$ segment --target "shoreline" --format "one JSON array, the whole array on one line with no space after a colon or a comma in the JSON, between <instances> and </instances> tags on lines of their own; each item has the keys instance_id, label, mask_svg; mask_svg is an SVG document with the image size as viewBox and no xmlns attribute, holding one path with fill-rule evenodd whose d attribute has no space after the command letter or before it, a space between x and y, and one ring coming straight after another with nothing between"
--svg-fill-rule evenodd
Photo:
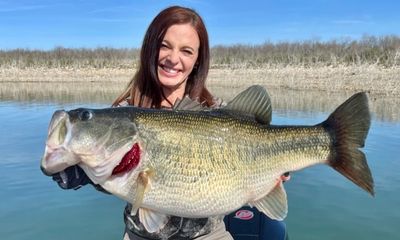
<instances>
[{"instance_id":1,"label":"shoreline","mask_svg":"<svg viewBox=\"0 0 400 240\"><path fill-rule=\"evenodd\" d=\"M400 68L386 68L374 65L362 65L360 66L345 66L333 67L317 66L312 68L295 66L279 67L247 68L237 68L233 69L225 68L211 68L209 72L207 83L208 87L221 87L244 88L250 85L259 84L271 89L308 90L317 90L330 92L351 91L365 91L373 95L400 96ZM89 68L68 69L66 68L27 68L23 69L15 68L0 68L0 83L22 83L26 82L55 83L75 83L84 82L116 84L124 88L135 73L135 69L101 68L103 69Z\"/></svg>"},{"instance_id":2,"label":"shoreline","mask_svg":"<svg viewBox=\"0 0 400 240\"><path fill-rule=\"evenodd\" d=\"M370 102L370 109L376 118L387 121L399 121L400 115L400 68L385 68L374 66L350 67L316 67L312 68L296 67L269 67L249 69L245 68L227 69L229 68L210 69L207 85L211 93L227 101L250 85L258 84L266 87L271 97L274 109L281 111L333 111L332 107L340 104L347 98L356 92L363 91L367 92ZM100 103L108 106L124 89L134 74L135 69L97 69L93 68L67 69L41 69L37 68L29 69L0 69L0 100L33 103L53 102L58 103Z\"/></svg>"}]
</instances>

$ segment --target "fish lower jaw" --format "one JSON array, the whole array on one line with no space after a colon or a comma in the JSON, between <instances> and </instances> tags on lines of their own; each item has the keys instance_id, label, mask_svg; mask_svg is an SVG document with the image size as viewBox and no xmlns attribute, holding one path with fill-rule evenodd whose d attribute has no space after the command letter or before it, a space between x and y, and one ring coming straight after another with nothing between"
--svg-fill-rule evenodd
<instances>
[{"instance_id":1,"label":"fish lower jaw","mask_svg":"<svg viewBox=\"0 0 400 240\"><path fill-rule=\"evenodd\" d=\"M46 174L51 175L60 172L64 170L68 167L76 164L80 162L80 158L78 156L62 147L53 148L48 146L46 146L45 154L44 155L42 159L41 166L42 169Z\"/></svg>"}]
</instances>

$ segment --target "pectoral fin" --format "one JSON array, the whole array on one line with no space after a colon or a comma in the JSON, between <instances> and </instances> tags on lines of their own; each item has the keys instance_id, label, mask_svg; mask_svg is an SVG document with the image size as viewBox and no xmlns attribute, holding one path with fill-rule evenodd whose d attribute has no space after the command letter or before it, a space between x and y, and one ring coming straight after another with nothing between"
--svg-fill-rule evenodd
<instances>
[{"instance_id":1,"label":"pectoral fin","mask_svg":"<svg viewBox=\"0 0 400 240\"><path fill-rule=\"evenodd\" d=\"M139 173L137 180L136 198L134 199L131 212L131 215L135 215L140 206L142 205L145 193L150 189L151 185L151 179L154 175L154 171L151 169L147 169L144 171Z\"/></svg>"},{"instance_id":2,"label":"pectoral fin","mask_svg":"<svg viewBox=\"0 0 400 240\"><path fill-rule=\"evenodd\" d=\"M275 188L273 188L271 192L270 192L263 198L257 201L252 204L253 205L261 212L262 212L266 215L272 219L277 220L283 220L286 216L288 211L287 198L286 192L283 186L282 181L279 181Z\"/></svg>"},{"instance_id":3,"label":"pectoral fin","mask_svg":"<svg viewBox=\"0 0 400 240\"><path fill-rule=\"evenodd\" d=\"M141 208L139 208L139 219L140 221L149 233L153 233L159 231L165 226L169 219L169 216L153 211L149 209Z\"/></svg>"}]
</instances>

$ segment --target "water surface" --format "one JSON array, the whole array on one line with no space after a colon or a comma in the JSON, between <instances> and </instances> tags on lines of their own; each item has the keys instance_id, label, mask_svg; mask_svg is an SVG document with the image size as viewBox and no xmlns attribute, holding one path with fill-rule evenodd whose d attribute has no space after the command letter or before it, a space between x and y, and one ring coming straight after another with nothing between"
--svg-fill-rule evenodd
<instances>
[{"instance_id":1,"label":"water surface","mask_svg":"<svg viewBox=\"0 0 400 240\"><path fill-rule=\"evenodd\" d=\"M7 240L56 239L64 240L77 239L121 239L124 226L122 216L124 202L115 197L101 193L88 186L75 191L61 190L50 178L43 175L39 168L40 160L43 153L48 124L53 112L58 109L70 109L83 106L99 108L109 106L116 95L116 90L106 90L99 88L94 94L81 92L77 95L65 92L63 98L49 90L41 95L26 89L24 94L17 94L18 91L0 91L0 184L1 188L0 195L0 236ZM374 118L366 144L365 152L375 180L376 196L373 198L329 167L323 166L312 167L292 174L292 179L285 184L288 194L289 214L286 220L291 239L399 239L396 230L400 221L398 206L400 195L400 159L399 155L400 143L400 121L397 115L398 107L388 104L391 100L371 100ZM287 91L270 91L274 107L273 124L315 124L323 121L336 106L352 93L336 94L316 93L311 97L310 93ZM228 99L240 90L232 89L228 94L225 89L218 94ZM375 106L380 101L385 103L385 111Z\"/></svg>"}]
</instances>

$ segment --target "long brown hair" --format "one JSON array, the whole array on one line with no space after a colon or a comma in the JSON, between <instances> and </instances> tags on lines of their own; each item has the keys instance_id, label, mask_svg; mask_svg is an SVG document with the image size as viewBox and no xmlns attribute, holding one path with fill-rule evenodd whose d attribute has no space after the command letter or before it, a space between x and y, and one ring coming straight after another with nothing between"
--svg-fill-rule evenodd
<instances>
[{"instance_id":1,"label":"long brown hair","mask_svg":"<svg viewBox=\"0 0 400 240\"><path fill-rule=\"evenodd\" d=\"M199 36L200 44L198 58L196 64L187 80L185 92L191 99L195 99L204 104L210 106L214 104L212 96L205 86L205 82L207 77L210 61L210 55L208 35L202 18L193 10L188 8L177 6L172 6L161 11L153 20L149 26L145 35L142 46L140 56L140 61L139 68L134 76L122 94L112 103L114 107L126 99L129 104L142 107L153 107L157 108L161 107L163 92L158 79L157 67L160 47L168 28L176 24L185 24L190 23L194 28Z\"/></svg>"}]
</instances>

